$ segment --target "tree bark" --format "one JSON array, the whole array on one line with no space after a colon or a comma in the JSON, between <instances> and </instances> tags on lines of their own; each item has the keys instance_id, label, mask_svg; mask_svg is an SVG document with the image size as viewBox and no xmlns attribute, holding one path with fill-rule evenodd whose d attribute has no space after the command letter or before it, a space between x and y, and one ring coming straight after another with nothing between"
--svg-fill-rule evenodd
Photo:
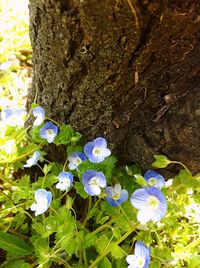
<instances>
[{"instance_id":1,"label":"tree bark","mask_svg":"<svg viewBox=\"0 0 200 268\"><path fill-rule=\"evenodd\" d=\"M29 109L38 88L37 102L43 106L48 116L60 122L67 122L84 135L84 142L99 136L107 137L110 147L121 160L139 163L144 168L148 168L152 162L154 154L164 154L171 159L182 161L194 172L200 171L200 106L200 5L199 0L100 0L30 0L30 31L33 53L34 73L32 87L29 93L27 105Z\"/></svg>"}]
</instances>

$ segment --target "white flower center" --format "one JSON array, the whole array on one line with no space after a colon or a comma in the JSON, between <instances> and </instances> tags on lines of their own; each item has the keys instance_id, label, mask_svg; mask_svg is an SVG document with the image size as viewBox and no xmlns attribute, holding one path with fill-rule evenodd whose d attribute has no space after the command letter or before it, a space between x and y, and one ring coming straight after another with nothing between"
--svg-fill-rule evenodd
<instances>
[{"instance_id":1,"label":"white flower center","mask_svg":"<svg viewBox=\"0 0 200 268\"><path fill-rule=\"evenodd\" d=\"M75 160L75 164L78 165L81 163L82 163L82 161L78 156Z\"/></svg>"},{"instance_id":2,"label":"white flower center","mask_svg":"<svg viewBox=\"0 0 200 268\"><path fill-rule=\"evenodd\" d=\"M138 257L136 263L137 267L139 268L143 268L145 264L145 259L142 257Z\"/></svg>"},{"instance_id":3,"label":"white flower center","mask_svg":"<svg viewBox=\"0 0 200 268\"><path fill-rule=\"evenodd\" d=\"M95 187L95 186L99 186L98 179L98 177L94 176L96 177L92 177L89 182L88 184Z\"/></svg>"},{"instance_id":4,"label":"white flower center","mask_svg":"<svg viewBox=\"0 0 200 268\"><path fill-rule=\"evenodd\" d=\"M48 135L52 135L53 134L53 130L52 129L48 129L47 132Z\"/></svg>"},{"instance_id":5,"label":"white flower center","mask_svg":"<svg viewBox=\"0 0 200 268\"><path fill-rule=\"evenodd\" d=\"M47 201L48 203L47 198L41 198L39 199L35 202L35 203L38 208L39 209L43 208L47 206Z\"/></svg>"},{"instance_id":6,"label":"white flower center","mask_svg":"<svg viewBox=\"0 0 200 268\"><path fill-rule=\"evenodd\" d=\"M120 192L118 191L113 191L112 197L114 200L118 200L120 197Z\"/></svg>"},{"instance_id":7,"label":"white flower center","mask_svg":"<svg viewBox=\"0 0 200 268\"><path fill-rule=\"evenodd\" d=\"M93 149L92 154L96 156L98 156L101 152L101 148L96 147L96 148Z\"/></svg>"},{"instance_id":8,"label":"white flower center","mask_svg":"<svg viewBox=\"0 0 200 268\"><path fill-rule=\"evenodd\" d=\"M66 178L65 180L60 182L62 185L63 186L69 186L70 184L70 179Z\"/></svg>"},{"instance_id":9,"label":"white flower center","mask_svg":"<svg viewBox=\"0 0 200 268\"><path fill-rule=\"evenodd\" d=\"M156 179L152 177L152 179L151 177L148 181L148 184L151 186L155 186L156 184Z\"/></svg>"},{"instance_id":10,"label":"white flower center","mask_svg":"<svg viewBox=\"0 0 200 268\"><path fill-rule=\"evenodd\" d=\"M150 195L147 200L147 205L153 210L155 210L159 207L160 203L159 199L157 197Z\"/></svg>"}]
</instances>

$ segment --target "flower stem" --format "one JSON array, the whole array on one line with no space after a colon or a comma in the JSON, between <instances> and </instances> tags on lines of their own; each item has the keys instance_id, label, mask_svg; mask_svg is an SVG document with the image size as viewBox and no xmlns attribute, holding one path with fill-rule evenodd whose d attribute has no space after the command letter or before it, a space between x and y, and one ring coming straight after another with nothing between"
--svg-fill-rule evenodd
<instances>
[{"instance_id":1,"label":"flower stem","mask_svg":"<svg viewBox=\"0 0 200 268\"><path fill-rule=\"evenodd\" d=\"M190 176L191 174L191 173L187 167L182 163L177 161L170 161L170 163L174 164L178 164L182 166L189 174Z\"/></svg>"},{"instance_id":2,"label":"flower stem","mask_svg":"<svg viewBox=\"0 0 200 268\"><path fill-rule=\"evenodd\" d=\"M84 227L89 217L91 207L92 201L91 195L90 197L89 195L89 200L88 205L87 212L86 216L82 225Z\"/></svg>"},{"instance_id":3,"label":"flower stem","mask_svg":"<svg viewBox=\"0 0 200 268\"><path fill-rule=\"evenodd\" d=\"M179 254L183 252L184 252L184 253L192 248L197 247L200 243L200 238L198 238L198 239L194 241L188 245L184 247L182 247L182 248L177 250L175 253L175 254Z\"/></svg>"}]
</instances>

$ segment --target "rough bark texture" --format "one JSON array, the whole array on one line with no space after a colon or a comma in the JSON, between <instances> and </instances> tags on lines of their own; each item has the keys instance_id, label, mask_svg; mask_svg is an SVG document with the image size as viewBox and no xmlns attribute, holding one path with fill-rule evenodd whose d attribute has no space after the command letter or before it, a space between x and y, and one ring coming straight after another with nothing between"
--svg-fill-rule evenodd
<instances>
[{"instance_id":1,"label":"rough bark texture","mask_svg":"<svg viewBox=\"0 0 200 268\"><path fill-rule=\"evenodd\" d=\"M165 0L161 1L121 0L30 0L30 31L33 50L34 74L32 88L29 93L28 108L34 97L36 88L38 88L38 97L37 102L43 106L48 116L61 122L67 122L82 133L86 142L97 136L103 136L107 138L110 146L121 159L134 161L147 168L153 160L153 154L164 154L171 159L183 161L193 172L200 171L200 53L200 5L199 0Z\"/></svg>"}]
</instances>

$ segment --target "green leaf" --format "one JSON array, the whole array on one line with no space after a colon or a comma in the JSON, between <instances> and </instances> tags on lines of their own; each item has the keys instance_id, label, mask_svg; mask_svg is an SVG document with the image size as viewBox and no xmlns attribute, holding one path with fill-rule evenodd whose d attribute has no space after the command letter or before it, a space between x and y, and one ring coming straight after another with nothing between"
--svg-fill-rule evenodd
<instances>
[{"instance_id":1,"label":"green leaf","mask_svg":"<svg viewBox=\"0 0 200 268\"><path fill-rule=\"evenodd\" d=\"M39 222L35 223L33 223L32 226L33 230L34 228L36 232L39 236L40 234L42 238L43 236L44 238L48 236L50 232L51 235L50 229L47 233L45 226L41 223Z\"/></svg>"},{"instance_id":2,"label":"green leaf","mask_svg":"<svg viewBox=\"0 0 200 268\"><path fill-rule=\"evenodd\" d=\"M188 267L189 268L199 268L200 266L200 256L191 256L193 257L189 260Z\"/></svg>"},{"instance_id":3,"label":"green leaf","mask_svg":"<svg viewBox=\"0 0 200 268\"><path fill-rule=\"evenodd\" d=\"M79 194L82 198L86 199L89 195L84 191L84 187L82 183L80 182L75 182L75 186L77 194Z\"/></svg>"},{"instance_id":4,"label":"green leaf","mask_svg":"<svg viewBox=\"0 0 200 268\"><path fill-rule=\"evenodd\" d=\"M2 232L0 232L0 248L15 256L20 256L31 255L32 253L32 251L28 244L23 240L18 237L17 236Z\"/></svg>"},{"instance_id":5,"label":"green leaf","mask_svg":"<svg viewBox=\"0 0 200 268\"><path fill-rule=\"evenodd\" d=\"M153 261L151 261L150 264L150 268L161 268L161 263L159 261L155 260Z\"/></svg>"},{"instance_id":6,"label":"green leaf","mask_svg":"<svg viewBox=\"0 0 200 268\"><path fill-rule=\"evenodd\" d=\"M97 237L96 235L92 233L87 233L89 234L85 235L84 240L83 247L86 248L90 247L96 244Z\"/></svg>"},{"instance_id":7,"label":"green leaf","mask_svg":"<svg viewBox=\"0 0 200 268\"><path fill-rule=\"evenodd\" d=\"M40 133L39 133L41 128L45 125L43 123L42 125L32 128L30 132L29 133L33 142L39 143L42 144L46 144L46 145L48 144L47 140L40 137Z\"/></svg>"},{"instance_id":8,"label":"green leaf","mask_svg":"<svg viewBox=\"0 0 200 268\"><path fill-rule=\"evenodd\" d=\"M77 132L73 131L72 127L70 125L62 124L62 125L59 130L59 134L55 137L54 142L54 144L59 145L66 145L72 142L73 143L75 143L79 141L81 137L81 134Z\"/></svg>"},{"instance_id":9,"label":"green leaf","mask_svg":"<svg viewBox=\"0 0 200 268\"><path fill-rule=\"evenodd\" d=\"M168 166L171 162L166 156L162 155L154 155L154 159L155 157L156 161L152 163L152 166L158 168L164 168Z\"/></svg>"},{"instance_id":10,"label":"green leaf","mask_svg":"<svg viewBox=\"0 0 200 268\"><path fill-rule=\"evenodd\" d=\"M49 238L43 238L40 236L33 236L32 235L31 240L33 244L35 249L35 253L37 257L38 258L40 263L41 263L46 260L46 259L50 252L48 251L50 251L49 244ZM50 267L49 265L48 267Z\"/></svg>"},{"instance_id":11,"label":"green leaf","mask_svg":"<svg viewBox=\"0 0 200 268\"><path fill-rule=\"evenodd\" d=\"M105 234L103 234L100 238L96 240L96 249L99 254L101 254L107 249L108 249L109 244L109 240Z\"/></svg>"},{"instance_id":12,"label":"green leaf","mask_svg":"<svg viewBox=\"0 0 200 268\"><path fill-rule=\"evenodd\" d=\"M15 260L10 260L1 265L1 268L29 268L32 266L29 264L24 262L24 260L23 260L13 259Z\"/></svg>"},{"instance_id":13,"label":"green leaf","mask_svg":"<svg viewBox=\"0 0 200 268\"><path fill-rule=\"evenodd\" d=\"M32 191L30 189L30 176L28 175L24 175L20 180L18 184L12 187L13 192L12 195L12 200L16 203L23 199L27 199L32 195Z\"/></svg>"},{"instance_id":14,"label":"green leaf","mask_svg":"<svg viewBox=\"0 0 200 268\"><path fill-rule=\"evenodd\" d=\"M43 168L43 171L46 176L51 170L53 163L49 163L51 164L45 164Z\"/></svg>"},{"instance_id":15,"label":"green leaf","mask_svg":"<svg viewBox=\"0 0 200 268\"><path fill-rule=\"evenodd\" d=\"M58 177L51 173L50 173L45 177L46 176L42 177L38 177L38 181L32 184L33 189L35 189L35 190L39 188L43 188L41 187L45 188L53 186L57 181L58 183Z\"/></svg>"},{"instance_id":16,"label":"green leaf","mask_svg":"<svg viewBox=\"0 0 200 268\"><path fill-rule=\"evenodd\" d=\"M89 161L88 160L83 162L79 165L79 171L81 174L81 175L86 171L91 169L92 170L100 171L103 172L106 178L107 182L111 181L112 177L112 172L114 168L117 161L117 158L113 156L108 156L103 162L99 163L92 163Z\"/></svg>"},{"instance_id":17,"label":"green leaf","mask_svg":"<svg viewBox=\"0 0 200 268\"><path fill-rule=\"evenodd\" d=\"M181 170L178 175L178 176L180 180L181 184L194 188L196 188L200 187L200 181L193 177L191 177L193 176L186 171L188 170Z\"/></svg>"},{"instance_id":18,"label":"green leaf","mask_svg":"<svg viewBox=\"0 0 200 268\"><path fill-rule=\"evenodd\" d=\"M104 257L100 262L98 268L112 268L112 266L110 262L107 257Z\"/></svg>"},{"instance_id":19,"label":"green leaf","mask_svg":"<svg viewBox=\"0 0 200 268\"><path fill-rule=\"evenodd\" d=\"M136 180L137 183L143 187L147 187L148 185L146 181L143 176L139 174L135 174L134 176Z\"/></svg>"},{"instance_id":20,"label":"green leaf","mask_svg":"<svg viewBox=\"0 0 200 268\"><path fill-rule=\"evenodd\" d=\"M124 257L124 253L120 246L118 246L116 242L111 242L109 246L109 251L110 249L111 254L115 259L122 258Z\"/></svg>"},{"instance_id":21,"label":"green leaf","mask_svg":"<svg viewBox=\"0 0 200 268\"><path fill-rule=\"evenodd\" d=\"M160 247L162 246L158 247L154 247L152 250L152 255L157 256L159 256L160 259L167 261L173 260L173 258L171 253L172 253L170 248L164 246Z\"/></svg>"}]
</instances>

